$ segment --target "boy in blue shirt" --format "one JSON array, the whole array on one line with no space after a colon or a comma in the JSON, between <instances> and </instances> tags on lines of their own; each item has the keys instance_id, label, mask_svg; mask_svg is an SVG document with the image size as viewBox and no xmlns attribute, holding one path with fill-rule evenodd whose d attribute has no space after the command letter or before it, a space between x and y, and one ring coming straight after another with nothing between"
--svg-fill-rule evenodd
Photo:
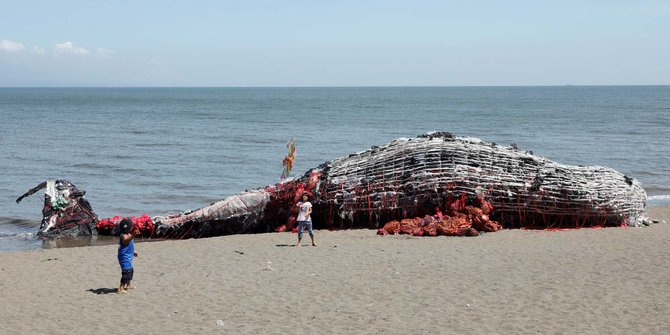
<instances>
[{"instance_id":1,"label":"boy in blue shirt","mask_svg":"<svg viewBox=\"0 0 670 335\"><path fill-rule=\"evenodd\" d=\"M136 288L130 284L133 277L133 266L132 264L133 258L139 256L134 250L134 237L138 232L132 221L127 218L123 218L120 223L120 235L118 252L117 256L122 272L120 285L117 291L118 294L125 294L127 289L133 289Z\"/></svg>"}]
</instances>

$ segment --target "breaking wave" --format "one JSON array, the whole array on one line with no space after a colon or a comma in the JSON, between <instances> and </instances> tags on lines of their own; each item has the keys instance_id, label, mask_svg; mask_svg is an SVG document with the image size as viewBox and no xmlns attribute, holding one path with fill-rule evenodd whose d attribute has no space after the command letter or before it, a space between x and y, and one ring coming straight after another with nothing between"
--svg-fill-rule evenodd
<instances>
[{"instance_id":1,"label":"breaking wave","mask_svg":"<svg viewBox=\"0 0 670 335\"><path fill-rule=\"evenodd\" d=\"M649 196L647 197L649 205L661 205L670 204L670 194L665 194L661 195L655 195Z\"/></svg>"}]
</instances>

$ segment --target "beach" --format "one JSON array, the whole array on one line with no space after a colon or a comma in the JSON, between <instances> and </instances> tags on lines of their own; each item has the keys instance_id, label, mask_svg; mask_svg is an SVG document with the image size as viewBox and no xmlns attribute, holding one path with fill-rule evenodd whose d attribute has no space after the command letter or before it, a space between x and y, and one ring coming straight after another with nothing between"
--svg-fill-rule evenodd
<instances>
[{"instance_id":1,"label":"beach","mask_svg":"<svg viewBox=\"0 0 670 335\"><path fill-rule=\"evenodd\" d=\"M134 284L137 288L124 296L115 293L120 276L115 245L53 249L0 254L0 301L0 332L8 334L80 334L103 333L154 334L210 333L247 334L403 334L411 333L476 334L670 334L670 269L668 265L670 234L670 206L649 207L649 216L661 222L645 228L615 228L554 231L505 230L476 237L436 237L376 236L374 230L316 231L317 248L303 240L303 248L295 248L296 234L286 233L223 236L215 238L136 243Z\"/></svg>"}]
</instances>

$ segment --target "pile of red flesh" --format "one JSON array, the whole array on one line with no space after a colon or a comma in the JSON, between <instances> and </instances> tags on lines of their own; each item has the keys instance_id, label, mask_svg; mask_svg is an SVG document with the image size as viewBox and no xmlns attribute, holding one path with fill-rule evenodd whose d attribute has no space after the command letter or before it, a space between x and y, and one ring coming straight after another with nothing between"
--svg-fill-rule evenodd
<instances>
[{"instance_id":1,"label":"pile of red flesh","mask_svg":"<svg viewBox=\"0 0 670 335\"><path fill-rule=\"evenodd\" d=\"M376 232L380 235L399 234L406 234L416 236L436 236L440 235L449 236L478 236L480 232L494 232L503 228L501 224L495 221L490 220L489 215L493 209L490 203L478 195L470 204L466 205L466 197L464 195L459 198L450 198L445 202L444 215L440 208L435 209L436 214L422 217L407 218L388 222Z\"/></svg>"},{"instance_id":2,"label":"pile of red flesh","mask_svg":"<svg viewBox=\"0 0 670 335\"><path fill-rule=\"evenodd\" d=\"M154 225L151 218L146 214L144 214L138 217L128 217L133 223L135 228L139 230L141 236L149 237L153 235L154 229ZM102 219L97 223L96 227L99 234L106 235L118 235L119 231L114 227L118 227L119 223L124 218L120 216L116 216L106 219Z\"/></svg>"}]
</instances>

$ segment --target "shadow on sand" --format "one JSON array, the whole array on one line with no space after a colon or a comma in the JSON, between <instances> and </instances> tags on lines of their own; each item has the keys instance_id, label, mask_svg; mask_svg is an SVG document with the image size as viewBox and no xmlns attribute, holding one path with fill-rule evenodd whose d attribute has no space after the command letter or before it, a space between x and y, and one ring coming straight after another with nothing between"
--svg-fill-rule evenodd
<instances>
[{"instance_id":1,"label":"shadow on sand","mask_svg":"<svg viewBox=\"0 0 670 335\"><path fill-rule=\"evenodd\" d=\"M85 290L99 295L104 294L118 293L117 292L117 288L100 288L96 289L91 289Z\"/></svg>"}]
</instances>

